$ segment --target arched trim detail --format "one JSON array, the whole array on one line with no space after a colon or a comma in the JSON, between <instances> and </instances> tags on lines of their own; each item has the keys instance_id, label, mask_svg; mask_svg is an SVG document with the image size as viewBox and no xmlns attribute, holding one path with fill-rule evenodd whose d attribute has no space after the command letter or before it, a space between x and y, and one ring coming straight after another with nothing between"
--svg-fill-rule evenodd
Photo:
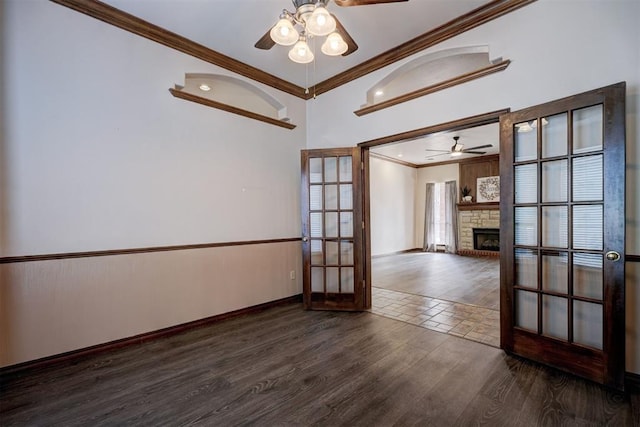
<instances>
[{"instance_id":1,"label":"arched trim detail","mask_svg":"<svg viewBox=\"0 0 640 427\"><path fill-rule=\"evenodd\" d=\"M511 61L500 58L490 61L488 46L468 46L443 50L427 54L413 60L401 66L389 74L370 88L366 94L366 103L354 113L359 116L385 108L450 87L506 69Z\"/></svg>"},{"instance_id":2,"label":"arched trim detail","mask_svg":"<svg viewBox=\"0 0 640 427\"><path fill-rule=\"evenodd\" d=\"M272 124L290 129L296 128L287 116L287 108L278 99L256 86L246 81L230 76L218 74L186 73L184 86L176 85L170 91L172 95L179 98Z\"/></svg>"}]
</instances>

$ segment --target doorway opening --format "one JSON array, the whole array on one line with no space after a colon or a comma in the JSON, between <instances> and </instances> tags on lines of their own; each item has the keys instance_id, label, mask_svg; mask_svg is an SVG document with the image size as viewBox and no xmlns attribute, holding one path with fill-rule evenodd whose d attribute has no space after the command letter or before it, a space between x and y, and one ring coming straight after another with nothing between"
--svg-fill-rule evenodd
<instances>
[{"instance_id":1,"label":"doorway opening","mask_svg":"<svg viewBox=\"0 0 640 427\"><path fill-rule=\"evenodd\" d=\"M490 257L485 249L475 249L472 228L499 229L499 202L478 201L475 179L498 175L499 131L499 117L508 109L399 134L360 144L365 153L366 198L370 215L365 221L366 237L371 247L367 264L372 291L372 312L433 330L500 347L500 262L494 247ZM441 205L434 207L439 232L432 245L424 240L430 219L426 213L429 201L424 189L429 182L443 187L446 181L455 181L457 190L456 202L450 217L446 218L442 197L436 199ZM453 243L442 237L443 222L454 222L455 234ZM452 157L451 141L462 145L473 153ZM464 186L471 189L472 201L463 201L461 191Z\"/></svg>"}]
</instances>

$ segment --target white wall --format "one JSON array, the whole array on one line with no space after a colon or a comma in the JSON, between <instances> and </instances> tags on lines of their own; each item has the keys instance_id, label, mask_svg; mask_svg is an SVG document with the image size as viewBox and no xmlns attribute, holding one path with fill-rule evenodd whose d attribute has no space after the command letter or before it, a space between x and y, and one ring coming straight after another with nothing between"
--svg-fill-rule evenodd
<instances>
[{"instance_id":1,"label":"white wall","mask_svg":"<svg viewBox=\"0 0 640 427\"><path fill-rule=\"evenodd\" d=\"M426 196L426 184L431 183L451 181L453 180L459 183L459 164L454 164L442 165L438 166L419 168L417 171L417 181L415 197L416 202L415 209L415 241L418 247L422 247L424 243L425 200Z\"/></svg>"},{"instance_id":2,"label":"white wall","mask_svg":"<svg viewBox=\"0 0 640 427\"><path fill-rule=\"evenodd\" d=\"M627 81L627 197L626 220L627 253L640 255L640 197L637 189L640 182L640 129L638 125L640 108L640 26L636 23L640 12L640 3L636 0L585 0L580 2L565 0L540 0L520 9L437 45L416 55L377 71L320 96L308 104L308 115L315 119L308 123L307 134L308 146L313 148L353 145L363 141L504 108L516 110L623 81ZM471 45L489 45L491 59L499 57L513 61L505 71L435 93L361 117L352 114L366 99L366 91L376 82L403 64L418 56L443 49ZM627 370L640 374L640 317L628 315L627 338ZM627 314L640 308L640 281L632 280L638 275L629 274L627 281Z\"/></svg>"},{"instance_id":3,"label":"white wall","mask_svg":"<svg viewBox=\"0 0 640 427\"><path fill-rule=\"evenodd\" d=\"M291 238L300 235L300 149L305 147L306 121L304 101L265 86L259 86L286 105L292 122L299 126L293 131L174 98L167 89L183 82L185 73L231 73L48 1L4 0L0 2L0 210L0 257L186 244ZM300 242L209 249L6 264L0 265L0 367L131 336L301 293Z\"/></svg>"},{"instance_id":4,"label":"white wall","mask_svg":"<svg viewBox=\"0 0 640 427\"><path fill-rule=\"evenodd\" d=\"M416 180L417 174L416 169L411 167L373 157L370 158L370 190L371 252L373 256L393 253L416 248L414 215L415 207Z\"/></svg>"},{"instance_id":5,"label":"white wall","mask_svg":"<svg viewBox=\"0 0 640 427\"><path fill-rule=\"evenodd\" d=\"M229 72L51 2L10 0L2 2L5 9L2 30L3 113L5 126L2 135L4 157L3 208L4 225L0 231L0 256L6 256L151 246L291 237L300 235L299 204L299 150L305 146L305 101L252 81L286 105L296 130L289 130L174 98L167 90L176 83L183 84L185 72L230 74Z\"/></svg>"},{"instance_id":6,"label":"white wall","mask_svg":"<svg viewBox=\"0 0 640 427\"><path fill-rule=\"evenodd\" d=\"M452 180L459 181L459 167L458 163L430 167L414 168L378 158L372 157L370 161L370 183L371 251L373 256L395 253L400 251L422 247L424 238L425 192L427 183L443 182Z\"/></svg>"}]
</instances>

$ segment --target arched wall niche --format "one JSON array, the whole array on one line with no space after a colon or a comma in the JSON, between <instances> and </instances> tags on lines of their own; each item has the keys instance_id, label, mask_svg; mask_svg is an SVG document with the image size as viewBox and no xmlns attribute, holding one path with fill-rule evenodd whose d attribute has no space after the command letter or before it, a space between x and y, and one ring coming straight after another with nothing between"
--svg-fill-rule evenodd
<instances>
[{"instance_id":1,"label":"arched wall niche","mask_svg":"<svg viewBox=\"0 0 640 427\"><path fill-rule=\"evenodd\" d=\"M509 61L501 58L490 60L488 46L470 46L447 49L427 54L413 60L396 69L374 85L366 93L366 102L355 114L362 115L425 95L458 84L504 69L508 66Z\"/></svg>"},{"instance_id":2,"label":"arched wall niche","mask_svg":"<svg viewBox=\"0 0 640 427\"><path fill-rule=\"evenodd\" d=\"M287 114L287 108L277 99L261 89L243 80L230 76L218 74L186 73L184 86L177 85L169 91L177 97L251 118L291 129L296 127L290 123Z\"/></svg>"}]
</instances>

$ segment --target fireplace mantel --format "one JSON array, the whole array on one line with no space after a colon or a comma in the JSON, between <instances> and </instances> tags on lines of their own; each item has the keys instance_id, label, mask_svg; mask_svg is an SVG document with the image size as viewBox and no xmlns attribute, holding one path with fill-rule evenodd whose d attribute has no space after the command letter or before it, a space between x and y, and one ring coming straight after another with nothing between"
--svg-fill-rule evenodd
<instances>
[{"instance_id":1,"label":"fireplace mantel","mask_svg":"<svg viewBox=\"0 0 640 427\"><path fill-rule=\"evenodd\" d=\"M499 210L500 206L499 207L499 202L486 202L484 203L458 203L457 206L459 211L476 210Z\"/></svg>"}]
</instances>

